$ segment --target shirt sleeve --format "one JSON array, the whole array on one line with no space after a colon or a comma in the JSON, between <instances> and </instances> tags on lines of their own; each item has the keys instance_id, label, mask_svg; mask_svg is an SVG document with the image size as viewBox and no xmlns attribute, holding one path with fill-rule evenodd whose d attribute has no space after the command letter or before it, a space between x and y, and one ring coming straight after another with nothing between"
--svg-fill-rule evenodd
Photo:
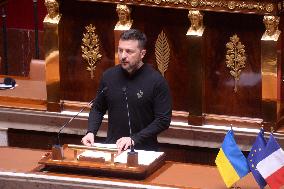
<instances>
[{"instance_id":1,"label":"shirt sleeve","mask_svg":"<svg viewBox=\"0 0 284 189\"><path fill-rule=\"evenodd\" d=\"M153 110L154 114L154 120L148 126L132 136L133 141L134 140L135 144L139 144L146 140L150 137L157 137L158 134L163 131L169 128L170 122L171 122L172 110L172 104L169 87L166 81L167 80L161 79L154 88Z\"/></svg>"},{"instance_id":2,"label":"shirt sleeve","mask_svg":"<svg viewBox=\"0 0 284 189\"><path fill-rule=\"evenodd\" d=\"M94 133L94 135L96 135L99 129L103 119L104 114L105 114L107 109L106 96L105 94L107 91L103 81L101 81L99 87L99 91L98 89L97 94L93 104L92 105L89 113L88 124L88 128L87 133L92 132L90 133Z\"/></svg>"}]
</instances>

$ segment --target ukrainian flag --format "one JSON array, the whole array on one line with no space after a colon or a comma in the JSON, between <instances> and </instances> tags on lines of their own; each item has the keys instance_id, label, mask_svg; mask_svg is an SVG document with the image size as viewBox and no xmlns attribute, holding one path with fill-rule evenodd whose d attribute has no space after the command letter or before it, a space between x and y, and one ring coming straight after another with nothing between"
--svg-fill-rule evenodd
<instances>
[{"instance_id":1,"label":"ukrainian flag","mask_svg":"<svg viewBox=\"0 0 284 189\"><path fill-rule=\"evenodd\" d=\"M220 173L220 174L228 188L230 187L237 181L249 173L249 167L247 161L245 157L237 145L234 139L234 135L232 130L230 130L226 135L223 142L219 152L216 158L215 162Z\"/></svg>"}]
</instances>

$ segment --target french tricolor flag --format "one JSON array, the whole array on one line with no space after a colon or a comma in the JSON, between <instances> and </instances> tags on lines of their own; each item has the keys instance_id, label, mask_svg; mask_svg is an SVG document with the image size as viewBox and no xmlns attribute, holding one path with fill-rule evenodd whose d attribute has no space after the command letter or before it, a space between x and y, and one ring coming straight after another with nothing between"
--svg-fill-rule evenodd
<instances>
[{"instance_id":1,"label":"french tricolor flag","mask_svg":"<svg viewBox=\"0 0 284 189\"><path fill-rule=\"evenodd\" d=\"M284 186L284 152L279 145L275 139L272 134L271 134L266 146L263 152L260 157L260 160L256 167L262 176L266 181L270 187L272 189L278 189L282 186Z\"/></svg>"}]
</instances>

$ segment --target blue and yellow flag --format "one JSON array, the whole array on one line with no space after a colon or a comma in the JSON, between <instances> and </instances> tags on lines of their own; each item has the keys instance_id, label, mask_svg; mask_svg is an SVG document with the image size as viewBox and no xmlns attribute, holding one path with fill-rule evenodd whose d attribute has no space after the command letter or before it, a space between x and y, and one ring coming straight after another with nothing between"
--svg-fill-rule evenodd
<instances>
[{"instance_id":1,"label":"blue and yellow flag","mask_svg":"<svg viewBox=\"0 0 284 189\"><path fill-rule=\"evenodd\" d=\"M223 142L219 152L216 158L215 162L219 171L219 172L225 183L228 188L230 187L237 181L249 173L249 167L247 161L245 157L237 145L234 139L234 135L232 130L230 130L226 135Z\"/></svg>"}]
</instances>

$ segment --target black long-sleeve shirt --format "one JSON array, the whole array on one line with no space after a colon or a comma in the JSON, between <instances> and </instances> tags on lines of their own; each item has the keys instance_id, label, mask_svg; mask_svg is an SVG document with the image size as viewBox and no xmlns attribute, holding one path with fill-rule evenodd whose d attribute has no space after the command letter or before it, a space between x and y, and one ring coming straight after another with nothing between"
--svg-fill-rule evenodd
<instances>
[{"instance_id":1,"label":"black long-sleeve shirt","mask_svg":"<svg viewBox=\"0 0 284 189\"><path fill-rule=\"evenodd\" d=\"M119 65L113 67L104 72L99 88L96 99L90 111L88 123L88 131L96 134L101 124L104 115L108 110L108 127L106 143L115 143L120 137L127 137L130 135L130 131L128 121L126 97L128 102L132 134L136 149L153 150L157 150L158 146L157 138L157 134L168 128L170 124L172 107L171 104L171 99L168 85L165 79L157 71L153 69L151 65L143 64L136 72L130 75Z\"/></svg>"}]
</instances>

